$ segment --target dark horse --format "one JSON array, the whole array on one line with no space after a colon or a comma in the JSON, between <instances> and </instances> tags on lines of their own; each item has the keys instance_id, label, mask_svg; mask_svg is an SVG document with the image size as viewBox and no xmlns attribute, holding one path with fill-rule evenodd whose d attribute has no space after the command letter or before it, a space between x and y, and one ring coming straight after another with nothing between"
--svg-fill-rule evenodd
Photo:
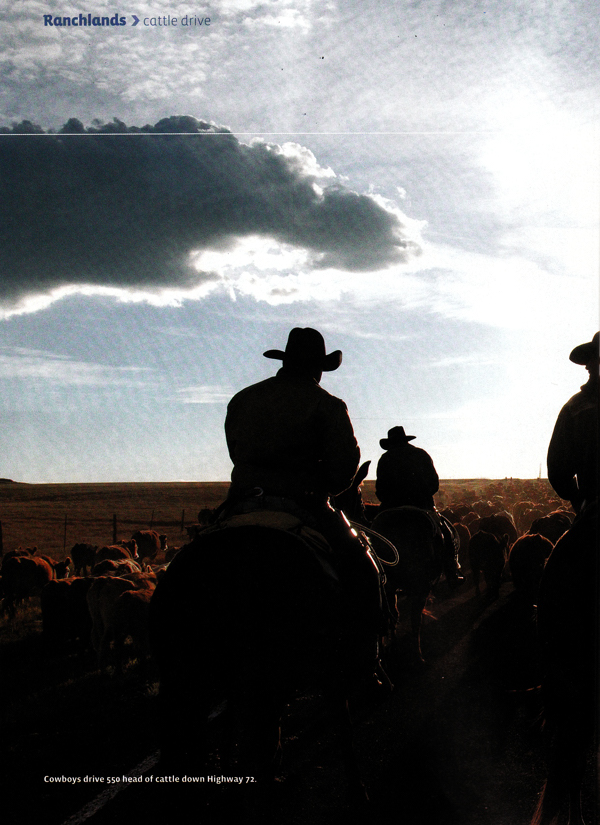
<instances>
[{"instance_id":1,"label":"dark horse","mask_svg":"<svg viewBox=\"0 0 600 825\"><path fill-rule=\"evenodd\" d=\"M327 544L308 544L300 534L263 525L240 525L207 530L177 554L159 583L152 600L150 624L152 648L159 672L160 771L205 775L207 760L207 718L212 707L226 700L237 775L254 777L266 787L274 776L280 740L280 718L285 705L299 689L312 688L322 692L339 726L349 779L358 793L362 786L352 751L347 699L353 687L373 673L377 639L348 630L348 611L337 575L331 565Z\"/></svg>"},{"instance_id":2,"label":"dark horse","mask_svg":"<svg viewBox=\"0 0 600 825\"><path fill-rule=\"evenodd\" d=\"M598 539L597 502L577 517L571 528L558 540L547 561L541 579L538 606L538 630L543 666L541 690L543 703L544 733L547 738L547 778L531 825L549 825L562 821L575 825L584 823L581 801L581 794L588 758L597 733L598 709Z\"/></svg>"},{"instance_id":3,"label":"dark horse","mask_svg":"<svg viewBox=\"0 0 600 825\"><path fill-rule=\"evenodd\" d=\"M422 617L428 598L433 587L440 580L443 570L441 558L443 539L439 528L427 511L413 506L405 506L382 511L374 519L371 526L373 531L393 543L398 555L396 564L385 566L387 582L386 587L389 604L394 607L397 591L401 591L409 599L410 619L414 643L414 652L418 660L423 661L420 640ZM384 546L382 554L376 537L369 533L370 538L380 559L385 563L384 559L390 555Z\"/></svg>"}]
</instances>

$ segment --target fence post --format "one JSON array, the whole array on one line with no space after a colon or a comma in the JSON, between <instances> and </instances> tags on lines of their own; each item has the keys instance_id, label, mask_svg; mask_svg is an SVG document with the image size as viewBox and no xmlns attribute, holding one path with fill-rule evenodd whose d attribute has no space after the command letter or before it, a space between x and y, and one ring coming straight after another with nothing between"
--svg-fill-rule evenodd
<instances>
[{"instance_id":1,"label":"fence post","mask_svg":"<svg viewBox=\"0 0 600 825\"><path fill-rule=\"evenodd\" d=\"M117 540L117 515L113 513L113 544L116 544Z\"/></svg>"}]
</instances>

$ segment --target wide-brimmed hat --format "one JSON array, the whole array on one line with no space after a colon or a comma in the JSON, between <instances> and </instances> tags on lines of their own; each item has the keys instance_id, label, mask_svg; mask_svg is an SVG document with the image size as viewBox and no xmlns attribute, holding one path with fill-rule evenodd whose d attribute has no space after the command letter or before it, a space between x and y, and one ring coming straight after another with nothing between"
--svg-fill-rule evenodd
<instances>
[{"instance_id":1,"label":"wide-brimmed hat","mask_svg":"<svg viewBox=\"0 0 600 825\"><path fill-rule=\"evenodd\" d=\"M380 446L385 450L402 445L416 438L414 435L406 435L404 428L401 426L396 426L388 431L388 437L380 440Z\"/></svg>"},{"instance_id":2,"label":"wide-brimmed hat","mask_svg":"<svg viewBox=\"0 0 600 825\"><path fill-rule=\"evenodd\" d=\"M599 346L599 339L600 333L596 332L591 341L580 345L574 348L570 354L569 358L573 362L580 365L585 365L595 358L600 357Z\"/></svg>"},{"instance_id":3,"label":"wide-brimmed hat","mask_svg":"<svg viewBox=\"0 0 600 825\"><path fill-rule=\"evenodd\" d=\"M275 350L269 350L263 353L265 357L284 361L288 363L301 366L312 367L316 366L325 372L336 370L342 362L342 352L338 350L326 355L324 338L317 330L310 328L293 328L289 334L285 351Z\"/></svg>"}]
</instances>

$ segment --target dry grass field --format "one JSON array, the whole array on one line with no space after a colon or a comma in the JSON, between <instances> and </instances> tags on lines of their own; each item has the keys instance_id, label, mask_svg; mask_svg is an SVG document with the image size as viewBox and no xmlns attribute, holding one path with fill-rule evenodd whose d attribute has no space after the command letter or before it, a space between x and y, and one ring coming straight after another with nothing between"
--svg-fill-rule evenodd
<instances>
[{"instance_id":1,"label":"dry grass field","mask_svg":"<svg viewBox=\"0 0 600 825\"><path fill-rule=\"evenodd\" d=\"M181 527L196 523L199 509L216 507L226 496L229 482L101 483L79 484L27 484L15 482L0 483L0 517L4 552L19 547L38 547L38 554L44 553L59 559L64 558L75 543L84 542L101 545L113 542L113 524L116 516L116 540L127 539L137 530L151 528L167 535L169 544L176 547L185 541L186 535ZM501 490L505 482L476 479L442 481L437 500L441 506L464 495L478 498L496 490ZM365 500L375 501L375 481L367 480L362 488ZM547 482L527 481L520 484L541 486L546 491Z\"/></svg>"},{"instance_id":2,"label":"dry grass field","mask_svg":"<svg viewBox=\"0 0 600 825\"><path fill-rule=\"evenodd\" d=\"M38 547L38 554L44 553L59 559L64 558L75 543L84 542L101 545L112 543L114 520L116 516L117 540L128 539L137 530L151 527L168 536L169 544L177 546L186 538L181 526L196 523L199 510L206 507L213 508L226 497L228 486L227 482L205 483L175 483L38 484L8 483L0 484L0 516L4 552L19 547Z\"/></svg>"}]
</instances>

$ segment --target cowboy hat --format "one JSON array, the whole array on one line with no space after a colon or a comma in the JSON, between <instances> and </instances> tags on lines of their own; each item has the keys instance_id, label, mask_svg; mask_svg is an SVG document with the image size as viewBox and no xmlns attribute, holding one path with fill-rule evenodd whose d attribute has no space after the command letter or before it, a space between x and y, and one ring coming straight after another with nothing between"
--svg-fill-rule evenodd
<instances>
[{"instance_id":1,"label":"cowboy hat","mask_svg":"<svg viewBox=\"0 0 600 825\"><path fill-rule=\"evenodd\" d=\"M578 346L573 349L569 356L570 360L576 364L585 365L595 358L600 357L599 348L599 339L600 333L596 332L591 341Z\"/></svg>"},{"instance_id":2,"label":"cowboy hat","mask_svg":"<svg viewBox=\"0 0 600 825\"><path fill-rule=\"evenodd\" d=\"M304 366L318 366L321 370L326 372L335 370L340 366L342 359L342 352L338 350L326 355L325 344L322 334L311 328L293 328L289 334L287 344L284 352L277 350L269 350L263 353L265 357Z\"/></svg>"},{"instance_id":3,"label":"cowboy hat","mask_svg":"<svg viewBox=\"0 0 600 825\"><path fill-rule=\"evenodd\" d=\"M396 426L388 431L388 438L380 439L380 446L385 450L404 444L416 438L414 435L406 435L404 428L401 426Z\"/></svg>"}]
</instances>

